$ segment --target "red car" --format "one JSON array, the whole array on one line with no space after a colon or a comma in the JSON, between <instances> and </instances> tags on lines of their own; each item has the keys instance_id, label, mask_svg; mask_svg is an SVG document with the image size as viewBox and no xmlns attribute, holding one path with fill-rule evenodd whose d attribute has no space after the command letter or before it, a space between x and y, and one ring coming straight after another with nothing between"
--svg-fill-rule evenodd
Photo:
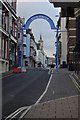
<instances>
[{"instance_id":1,"label":"red car","mask_svg":"<svg viewBox=\"0 0 80 120\"><path fill-rule=\"evenodd\" d=\"M20 67L15 67L17 68L13 68L13 73L21 73L22 71Z\"/></svg>"}]
</instances>

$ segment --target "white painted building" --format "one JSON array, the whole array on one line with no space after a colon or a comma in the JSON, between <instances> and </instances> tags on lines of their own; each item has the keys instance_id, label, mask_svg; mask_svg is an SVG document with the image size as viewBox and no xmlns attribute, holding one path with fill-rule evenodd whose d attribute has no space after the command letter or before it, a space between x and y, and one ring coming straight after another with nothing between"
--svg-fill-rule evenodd
<instances>
[{"instance_id":1,"label":"white painted building","mask_svg":"<svg viewBox=\"0 0 80 120\"><path fill-rule=\"evenodd\" d=\"M47 56L45 52L44 53L44 68L48 67L47 66Z\"/></svg>"},{"instance_id":2,"label":"white painted building","mask_svg":"<svg viewBox=\"0 0 80 120\"><path fill-rule=\"evenodd\" d=\"M37 47L34 36L33 35L32 30L30 28L27 32L27 60L26 58L28 67L36 67L37 65L36 66L36 61L37 57L36 59L37 51Z\"/></svg>"},{"instance_id":3,"label":"white painted building","mask_svg":"<svg viewBox=\"0 0 80 120\"><path fill-rule=\"evenodd\" d=\"M27 49L27 43L26 34L26 30L24 30L23 33L23 67L25 67L26 58L27 56L26 57Z\"/></svg>"},{"instance_id":4,"label":"white painted building","mask_svg":"<svg viewBox=\"0 0 80 120\"><path fill-rule=\"evenodd\" d=\"M53 57L48 57L47 60L47 65L50 66L54 64L55 64L55 58Z\"/></svg>"},{"instance_id":5,"label":"white painted building","mask_svg":"<svg viewBox=\"0 0 80 120\"><path fill-rule=\"evenodd\" d=\"M43 49L43 43L42 36L40 34L40 39L37 44L37 66L40 67L47 67L47 57Z\"/></svg>"},{"instance_id":6,"label":"white painted building","mask_svg":"<svg viewBox=\"0 0 80 120\"><path fill-rule=\"evenodd\" d=\"M36 58L37 62L37 67L42 67L46 68L47 66L47 56L44 51L42 52L41 50L37 50L37 60Z\"/></svg>"},{"instance_id":7,"label":"white painted building","mask_svg":"<svg viewBox=\"0 0 80 120\"><path fill-rule=\"evenodd\" d=\"M61 40L61 64L65 61L67 64L67 36L66 23L66 18L61 18L61 28L62 32L61 33L61 37L60 42Z\"/></svg>"}]
</instances>

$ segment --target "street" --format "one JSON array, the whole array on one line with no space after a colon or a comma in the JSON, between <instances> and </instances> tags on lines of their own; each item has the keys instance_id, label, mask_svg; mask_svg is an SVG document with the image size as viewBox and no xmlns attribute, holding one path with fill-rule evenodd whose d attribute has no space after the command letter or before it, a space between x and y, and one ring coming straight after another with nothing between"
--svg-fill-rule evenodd
<instances>
[{"instance_id":1,"label":"street","mask_svg":"<svg viewBox=\"0 0 80 120\"><path fill-rule=\"evenodd\" d=\"M22 113L21 117L26 119L35 118L43 118L41 119L45 118L54 119L61 118L61 120L65 118L66 118L66 120L71 118L72 119L74 120L75 118L78 119L80 118L79 116L80 111L79 104L79 89L75 85L71 77L69 76L74 72L71 72L66 69L59 69L58 73L56 73L56 70L53 70L53 71L50 78L51 78L48 83L49 83L46 88L43 94L41 95L44 96L40 98L42 98L39 102L38 104L31 106L32 107L28 110L27 111L25 115L23 114ZM46 90L47 88L47 92Z\"/></svg>"},{"instance_id":2,"label":"street","mask_svg":"<svg viewBox=\"0 0 80 120\"><path fill-rule=\"evenodd\" d=\"M35 103L43 92L44 91L49 79L50 75L48 74L48 70L42 69L33 69L29 70L25 73L13 74L7 77L4 77L2 80L2 114L4 118L11 114L12 113L19 108L22 107L31 105Z\"/></svg>"},{"instance_id":3,"label":"street","mask_svg":"<svg viewBox=\"0 0 80 120\"><path fill-rule=\"evenodd\" d=\"M14 74L11 75L7 77L4 77L2 81L2 96L3 98L2 103L2 108L3 116L4 118L8 116L15 111L21 107L29 106L35 104L39 98L38 104L39 102L42 103L52 100L64 98L74 96L79 94L78 90L75 86L71 78L70 77L71 72L70 72L66 69L59 69L59 71L57 74L55 69L54 69L52 74L51 75L47 74L49 73L48 70L40 68L36 69L29 69L26 73ZM46 92L45 90L46 88ZM40 97L41 95L41 99Z\"/></svg>"}]
</instances>

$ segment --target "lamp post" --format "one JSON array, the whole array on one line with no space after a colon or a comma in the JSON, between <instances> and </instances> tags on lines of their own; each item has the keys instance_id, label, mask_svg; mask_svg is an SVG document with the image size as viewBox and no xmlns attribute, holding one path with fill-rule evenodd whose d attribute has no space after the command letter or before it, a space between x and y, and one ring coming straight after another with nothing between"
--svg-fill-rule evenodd
<instances>
[{"instance_id":1,"label":"lamp post","mask_svg":"<svg viewBox=\"0 0 80 120\"><path fill-rule=\"evenodd\" d=\"M56 27L57 32L56 30L56 72L58 72L58 24Z\"/></svg>"},{"instance_id":2,"label":"lamp post","mask_svg":"<svg viewBox=\"0 0 80 120\"><path fill-rule=\"evenodd\" d=\"M23 52L24 54L23 47L23 38L25 27L24 29L25 25L26 24L22 25L21 30L21 68L23 68Z\"/></svg>"},{"instance_id":3,"label":"lamp post","mask_svg":"<svg viewBox=\"0 0 80 120\"><path fill-rule=\"evenodd\" d=\"M21 28L21 69L23 66L23 28Z\"/></svg>"}]
</instances>

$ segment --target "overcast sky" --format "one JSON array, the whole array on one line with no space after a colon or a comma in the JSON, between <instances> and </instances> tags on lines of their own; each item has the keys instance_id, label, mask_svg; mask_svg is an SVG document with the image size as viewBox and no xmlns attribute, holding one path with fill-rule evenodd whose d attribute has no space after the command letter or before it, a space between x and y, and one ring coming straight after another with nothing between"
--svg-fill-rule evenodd
<instances>
[{"instance_id":1,"label":"overcast sky","mask_svg":"<svg viewBox=\"0 0 80 120\"><path fill-rule=\"evenodd\" d=\"M55 16L58 15L59 15L60 9L61 8L54 8L53 4L49 3L48 0L22 0L25 2L23 2L20 0L18 0L17 8L17 12L18 16L24 17L26 21L32 16L32 15L41 13L42 14L46 14L48 16L54 21L55 25L56 25L56 24L58 17ZM52 31L49 24L46 20L42 19L36 19L38 20L34 20L30 25L30 29L31 27L36 41L37 42L38 42L40 37L40 33L42 36L42 38L44 42L44 50L48 57L49 55L50 57L54 55L53 54L55 53L55 34L56 34L53 29ZM37 1L39 2L36 2Z\"/></svg>"}]
</instances>

